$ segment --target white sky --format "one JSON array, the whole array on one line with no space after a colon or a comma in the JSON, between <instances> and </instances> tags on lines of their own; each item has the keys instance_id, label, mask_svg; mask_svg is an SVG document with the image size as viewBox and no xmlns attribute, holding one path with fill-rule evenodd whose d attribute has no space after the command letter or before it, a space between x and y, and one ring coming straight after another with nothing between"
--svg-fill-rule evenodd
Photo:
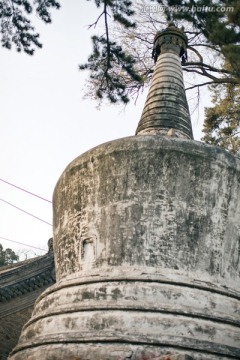
<instances>
[{"instance_id":1,"label":"white sky","mask_svg":"<svg viewBox=\"0 0 240 360\"><path fill-rule=\"evenodd\" d=\"M78 65L86 62L87 58L91 51L90 31L87 26L95 21L99 13L92 2L80 0L62 0L62 10L54 12L52 25L44 25L36 19L37 29L40 33L43 49L36 50L34 57L21 53L17 53L14 48L11 52L0 47L0 126L0 178L50 200L57 180L69 162L84 152L104 142L127 136L134 135L146 97L146 93L141 96L136 105L132 104L125 108L107 105L102 106L100 111L96 109L96 103L89 100L83 100L83 90L87 73L78 71ZM0 201L0 236L47 250L47 241L52 235L52 228L48 225L35 219ZM51 204L35 198L0 181L0 198L5 200L47 221L52 224L52 209ZM192 119L195 140L202 138L200 132L203 115L203 105L209 100L203 97L199 116L195 113ZM21 245L0 239L4 248L9 247L17 251L30 251L30 248L25 248ZM37 255L45 253L36 250Z\"/></svg>"}]
</instances>

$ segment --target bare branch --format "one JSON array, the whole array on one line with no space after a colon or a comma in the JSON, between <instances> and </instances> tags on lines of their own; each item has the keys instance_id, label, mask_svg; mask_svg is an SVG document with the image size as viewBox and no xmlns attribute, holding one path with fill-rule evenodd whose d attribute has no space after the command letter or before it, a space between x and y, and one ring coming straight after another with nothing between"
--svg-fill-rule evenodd
<instances>
[{"instance_id":1,"label":"bare branch","mask_svg":"<svg viewBox=\"0 0 240 360\"><path fill-rule=\"evenodd\" d=\"M94 27L94 29L97 25L99 21L102 16L103 14L104 16L104 9L103 12L100 14L95 22L89 25L88 24L88 29L90 29L92 27Z\"/></svg>"},{"instance_id":2,"label":"bare branch","mask_svg":"<svg viewBox=\"0 0 240 360\"><path fill-rule=\"evenodd\" d=\"M200 84L194 85L185 89L186 91L189 90L196 88L198 88L202 86L210 85L216 83L213 81L209 81L211 82L207 82Z\"/></svg>"},{"instance_id":3,"label":"bare branch","mask_svg":"<svg viewBox=\"0 0 240 360\"><path fill-rule=\"evenodd\" d=\"M194 37L196 35L201 35L201 32L191 31L183 31L187 34L191 34L192 35L193 33Z\"/></svg>"},{"instance_id":4,"label":"bare branch","mask_svg":"<svg viewBox=\"0 0 240 360\"><path fill-rule=\"evenodd\" d=\"M215 46L214 46L207 44L199 43L201 44L192 44L192 46L197 47L197 46L202 47L206 47L219 53L222 54L221 50L219 49Z\"/></svg>"},{"instance_id":5,"label":"bare branch","mask_svg":"<svg viewBox=\"0 0 240 360\"><path fill-rule=\"evenodd\" d=\"M221 73L226 74L232 75L232 72L225 69L219 69L207 64L200 62L187 62L182 64L184 66L194 66L203 68L213 72Z\"/></svg>"}]
</instances>

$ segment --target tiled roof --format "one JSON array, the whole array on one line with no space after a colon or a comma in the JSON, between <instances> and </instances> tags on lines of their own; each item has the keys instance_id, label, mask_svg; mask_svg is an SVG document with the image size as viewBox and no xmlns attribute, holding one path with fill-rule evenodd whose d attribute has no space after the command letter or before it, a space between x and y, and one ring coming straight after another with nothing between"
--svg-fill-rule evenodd
<instances>
[{"instance_id":1,"label":"tiled roof","mask_svg":"<svg viewBox=\"0 0 240 360\"><path fill-rule=\"evenodd\" d=\"M45 286L49 284L49 285L55 282L54 265L53 253L49 252L48 254L34 258L11 265L0 268L0 302L5 302L17 297ZM1 310L0 313L1 316Z\"/></svg>"}]
</instances>

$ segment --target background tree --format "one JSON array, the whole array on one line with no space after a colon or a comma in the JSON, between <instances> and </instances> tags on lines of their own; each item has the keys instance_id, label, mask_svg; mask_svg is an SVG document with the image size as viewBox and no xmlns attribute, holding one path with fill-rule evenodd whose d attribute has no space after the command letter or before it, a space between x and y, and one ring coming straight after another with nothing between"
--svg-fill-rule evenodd
<instances>
[{"instance_id":1,"label":"background tree","mask_svg":"<svg viewBox=\"0 0 240 360\"><path fill-rule=\"evenodd\" d=\"M19 261L23 261L36 257L41 256L46 254L46 252L44 251L31 249L32 248L23 247L25 248L18 248L16 252L17 256L19 257Z\"/></svg>"},{"instance_id":2,"label":"background tree","mask_svg":"<svg viewBox=\"0 0 240 360\"><path fill-rule=\"evenodd\" d=\"M226 85L216 86L216 85L212 88L213 98L214 107L208 108L205 109L205 117L203 131L204 135L202 140L209 144L221 147L235 154L239 152L240 146L240 87L232 84L228 84Z\"/></svg>"},{"instance_id":3,"label":"background tree","mask_svg":"<svg viewBox=\"0 0 240 360\"><path fill-rule=\"evenodd\" d=\"M93 37L93 54L88 58L88 62L79 68L90 70L89 85L89 95L102 99L105 95L111 102L128 102L130 97L135 96L149 83L153 69L153 61L151 57L153 40L156 32L166 27L168 21L174 20L178 27L184 27L189 39L188 54L188 61L182 64L184 71L188 74L186 78L187 90L197 89L196 97L198 97L200 86L215 85L210 87L214 107L207 109L204 124L204 137L201 139L210 144L220 146L231 152L236 153L240 148L240 142L239 99L238 94L240 82L240 3L236 0L216 2L202 0L198 1L169 0L143 1L134 2L134 13L132 3L127 1L128 9L133 11L124 14L127 20L111 23L111 37L107 20L115 9L115 1L96 1L98 7L104 4L103 10L95 23L89 26L96 26L100 18L104 16L104 22L105 30L101 36ZM114 47L117 47L126 60L131 66L131 73L126 71L126 64L122 64L117 57L112 56L111 48L114 54ZM104 38L105 47L109 47L108 51L99 45ZM126 25L130 18L136 20L131 26ZM106 75L106 63L108 64L107 79ZM121 88L121 97L117 90Z\"/></svg>"},{"instance_id":4,"label":"background tree","mask_svg":"<svg viewBox=\"0 0 240 360\"><path fill-rule=\"evenodd\" d=\"M153 63L151 56L153 38L156 32L166 27L168 21L174 20L177 26L183 26L189 39L188 61L183 64L184 71L189 74L187 90L198 89L207 85L217 85L223 92L220 98L227 103L229 90L239 89L240 79L240 2L236 0L225 0L221 1L207 0L139 0L133 2L129 0L93 0L99 11L99 15L94 23L89 25L89 28L96 28L102 21L102 27L98 27L98 32L92 37L93 49L92 53L85 64L80 65L80 69L89 71L89 95L101 100L105 98L113 103L126 103L148 84L153 70ZM50 12L53 8L60 9L60 3L55 0L2 0L0 4L0 12L2 43L3 47L10 48L14 44L18 50L33 54L35 47L41 47L38 36L29 18L34 12L46 23L51 22ZM210 109L207 113L208 122L204 124L205 132L204 140L212 143L214 134L215 144L220 145L221 141L217 141L217 136L221 134L215 130L211 132ZM216 103L215 116L221 123L220 127L222 130L223 123L219 111L220 103ZM239 133L239 126L232 132L227 135L236 139ZM227 150L236 152L237 141L234 148L227 146ZM233 120L232 125L238 126L237 122ZM235 109L239 108L237 101ZM213 96L215 103L217 98Z\"/></svg>"},{"instance_id":5,"label":"background tree","mask_svg":"<svg viewBox=\"0 0 240 360\"><path fill-rule=\"evenodd\" d=\"M137 29L130 35L134 40L138 39L148 44L150 40L149 33L144 35L141 19L144 15L146 23L154 30L163 28L163 23L173 19L180 25L184 25L189 38L189 50L193 53L189 61L184 64L185 70L189 72L194 72L210 80L193 86L200 86L211 83L223 83L240 84L240 78L240 19L240 4L238 0L213 1L205 0L150 0L133 2L129 0L93 0L100 12L98 19L88 27L96 27L101 19L103 19L103 34L92 36L93 51L86 64L80 66L80 69L90 69L90 79L95 80L96 94L100 99L105 95L111 102L121 101L128 102L128 82L132 81L141 85L146 79L142 75L137 67L138 55L131 47L126 48L121 42L117 41L113 24L120 26L121 31ZM31 22L31 14L36 13L40 19L47 23L51 23L51 16L50 12L53 8L60 9L60 3L55 0L1 0L0 4L1 40L3 46L10 49L14 43L18 51L23 51L33 55L34 47L41 47L39 40L39 34L35 30ZM209 50L206 54L214 52L215 64L210 64L197 49L201 47ZM222 65L227 61L230 65L230 69L226 69ZM216 62L216 54L221 60ZM154 3L156 7L154 14ZM148 19L145 17L148 12Z\"/></svg>"},{"instance_id":6,"label":"background tree","mask_svg":"<svg viewBox=\"0 0 240 360\"><path fill-rule=\"evenodd\" d=\"M0 266L4 266L6 265L13 264L13 263L18 261L19 260L19 256L15 254L15 253L12 249L8 248L7 247L4 251L2 244L0 244Z\"/></svg>"},{"instance_id":7,"label":"background tree","mask_svg":"<svg viewBox=\"0 0 240 360\"><path fill-rule=\"evenodd\" d=\"M123 1L124 6L117 6L120 2L116 0L94 0L101 12L96 22L88 27L96 26L101 18L104 20L104 27L102 36L93 36L93 51L86 64L80 66L80 69L90 69L90 81L94 86L97 97L101 98L105 95L112 102L122 101L127 102L135 85L136 90L148 83L153 66L149 66L149 59L152 53L146 51L152 43L156 31L165 28L168 20L175 20L177 25L185 27L185 31L189 38L189 61L183 64L185 72L200 74L202 79L197 84L193 84L191 88L217 83L218 84L240 84L240 50L239 46L240 38L239 28L240 8L239 2L235 0L229 1L215 2L202 0L198 1L171 0L139 1L134 4L130 1ZM123 43L121 34L131 41L132 47ZM223 65L226 61L232 66L227 70ZM141 61L141 67L139 67L139 52ZM121 53L121 58L115 54ZM118 27L117 35L115 23Z\"/></svg>"},{"instance_id":8,"label":"background tree","mask_svg":"<svg viewBox=\"0 0 240 360\"><path fill-rule=\"evenodd\" d=\"M0 0L0 25L1 43L4 48L11 49L14 44L18 52L23 51L30 55L33 55L35 48L39 48L43 46L39 41L39 36L31 22L31 16L35 13L40 19L46 23L51 23L51 17L50 10L53 8L60 9L60 3L54 0L36 0L32 1L26 0Z\"/></svg>"}]
</instances>

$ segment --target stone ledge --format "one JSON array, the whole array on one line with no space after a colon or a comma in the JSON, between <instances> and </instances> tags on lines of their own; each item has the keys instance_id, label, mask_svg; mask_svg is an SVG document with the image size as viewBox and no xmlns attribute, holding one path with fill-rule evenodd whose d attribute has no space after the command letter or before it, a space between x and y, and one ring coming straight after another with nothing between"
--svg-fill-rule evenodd
<instances>
[{"instance_id":1,"label":"stone ledge","mask_svg":"<svg viewBox=\"0 0 240 360\"><path fill-rule=\"evenodd\" d=\"M155 357L151 359L153 360L194 360L191 356L187 355L163 355L165 356Z\"/></svg>"}]
</instances>

